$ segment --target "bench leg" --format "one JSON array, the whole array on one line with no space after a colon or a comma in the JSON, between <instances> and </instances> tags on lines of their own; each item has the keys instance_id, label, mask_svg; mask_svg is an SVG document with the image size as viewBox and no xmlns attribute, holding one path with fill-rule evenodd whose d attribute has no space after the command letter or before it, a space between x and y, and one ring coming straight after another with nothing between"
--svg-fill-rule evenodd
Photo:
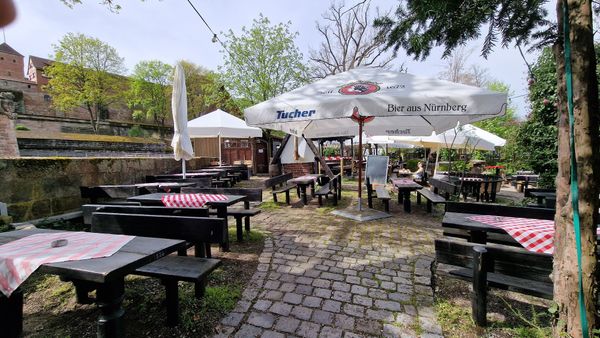
<instances>
[{"instance_id":1,"label":"bench leg","mask_svg":"<svg viewBox=\"0 0 600 338\"><path fill-rule=\"evenodd\" d=\"M271 194L273 195L273 200L276 204L277 202L277 194L275 193Z\"/></svg>"},{"instance_id":2,"label":"bench leg","mask_svg":"<svg viewBox=\"0 0 600 338\"><path fill-rule=\"evenodd\" d=\"M290 205L290 191L288 190L287 189L285 193L286 203L288 205Z\"/></svg>"},{"instance_id":3,"label":"bench leg","mask_svg":"<svg viewBox=\"0 0 600 338\"><path fill-rule=\"evenodd\" d=\"M427 211L428 213L432 213L432 208L433 204L429 199L427 202Z\"/></svg>"},{"instance_id":4,"label":"bench leg","mask_svg":"<svg viewBox=\"0 0 600 338\"><path fill-rule=\"evenodd\" d=\"M336 192L334 192L333 197L333 205L336 206L338 205L338 197Z\"/></svg>"},{"instance_id":5,"label":"bench leg","mask_svg":"<svg viewBox=\"0 0 600 338\"><path fill-rule=\"evenodd\" d=\"M385 212L389 213L389 200L383 200L384 208Z\"/></svg>"},{"instance_id":6,"label":"bench leg","mask_svg":"<svg viewBox=\"0 0 600 338\"><path fill-rule=\"evenodd\" d=\"M7 297L0 293L0 326L2 329L2 335L11 338L21 337L23 325L23 294L20 287L12 293L10 297Z\"/></svg>"},{"instance_id":7,"label":"bench leg","mask_svg":"<svg viewBox=\"0 0 600 338\"><path fill-rule=\"evenodd\" d=\"M473 292L471 301L472 305L472 316L476 326L483 327L487 326L487 320L486 316L487 310L487 279L486 248L479 246L473 247Z\"/></svg>"},{"instance_id":8,"label":"bench leg","mask_svg":"<svg viewBox=\"0 0 600 338\"><path fill-rule=\"evenodd\" d=\"M322 199L322 195L318 195L318 202L319 206L322 206L323 204Z\"/></svg>"},{"instance_id":9,"label":"bench leg","mask_svg":"<svg viewBox=\"0 0 600 338\"><path fill-rule=\"evenodd\" d=\"M373 203L372 199L373 201L372 195L368 193L368 206L369 208L373 208Z\"/></svg>"},{"instance_id":10,"label":"bench leg","mask_svg":"<svg viewBox=\"0 0 600 338\"><path fill-rule=\"evenodd\" d=\"M238 243L243 241L243 230L242 217L238 217L240 216L236 217L235 216L236 224L236 233Z\"/></svg>"},{"instance_id":11,"label":"bench leg","mask_svg":"<svg viewBox=\"0 0 600 338\"><path fill-rule=\"evenodd\" d=\"M419 205L421 204L421 194L417 192L416 204Z\"/></svg>"},{"instance_id":12,"label":"bench leg","mask_svg":"<svg viewBox=\"0 0 600 338\"><path fill-rule=\"evenodd\" d=\"M179 308L178 285L178 281L175 279L163 279L162 283L165 287L166 299L167 321L167 326L172 327L177 326L179 321Z\"/></svg>"},{"instance_id":13,"label":"bench leg","mask_svg":"<svg viewBox=\"0 0 600 338\"><path fill-rule=\"evenodd\" d=\"M244 219L245 230L246 232L250 232L250 216L246 216Z\"/></svg>"}]
</instances>

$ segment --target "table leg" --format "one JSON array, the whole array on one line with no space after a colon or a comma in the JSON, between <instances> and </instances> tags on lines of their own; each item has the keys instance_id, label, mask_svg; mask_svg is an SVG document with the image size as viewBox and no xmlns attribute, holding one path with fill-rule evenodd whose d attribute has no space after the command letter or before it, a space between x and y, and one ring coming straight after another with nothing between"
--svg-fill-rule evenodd
<instances>
[{"instance_id":1,"label":"table leg","mask_svg":"<svg viewBox=\"0 0 600 338\"><path fill-rule=\"evenodd\" d=\"M2 336L12 338L21 337L23 326L23 295L21 288L17 288L11 295L9 298L0 293L0 326L2 329Z\"/></svg>"},{"instance_id":2,"label":"table leg","mask_svg":"<svg viewBox=\"0 0 600 338\"><path fill-rule=\"evenodd\" d=\"M122 307L122 303L124 296L124 278L120 277L112 281L100 284L97 289L97 304L101 312L97 322L97 337L125 337L123 319L124 311Z\"/></svg>"},{"instance_id":3,"label":"table leg","mask_svg":"<svg viewBox=\"0 0 600 338\"><path fill-rule=\"evenodd\" d=\"M404 190L404 210L408 213L412 212L411 211L410 191L411 190L406 190L405 192Z\"/></svg>"},{"instance_id":4,"label":"table leg","mask_svg":"<svg viewBox=\"0 0 600 338\"><path fill-rule=\"evenodd\" d=\"M307 187L306 185L301 185L300 188L301 192L301 196L303 204L306 205L307 205L308 201L307 200L307 195L306 191Z\"/></svg>"},{"instance_id":5,"label":"table leg","mask_svg":"<svg viewBox=\"0 0 600 338\"><path fill-rule=\"evenodd\" d=\"M218 206L217 209L217 216L218 218L222 218L226 220L226 222L228 222L227 213L227 206ZM231 251L230 250L229 243L229 236L227 235L224 243L221 243L221 247L222 251L227 252Z\"/></svg>"},{"instance_id":6,"label":"table leg","mask_svg":"<svg viewBox=\"0 0 600 338\"><path fill-rule=\"evenodd\" d=\"M311 197L315 197L315 183L314 181L310 183L311 193Z\"/></svg>"},{"instance_id":7,"label":"table leg","mask_svg":"<svg viewBox=\"0 0 600 338\"><path fill-rule=\"evenodd\" d=\"M398 203L399 205L403 203L404 191L400 189L398 189Z\"/></svg>"}]
</instances>

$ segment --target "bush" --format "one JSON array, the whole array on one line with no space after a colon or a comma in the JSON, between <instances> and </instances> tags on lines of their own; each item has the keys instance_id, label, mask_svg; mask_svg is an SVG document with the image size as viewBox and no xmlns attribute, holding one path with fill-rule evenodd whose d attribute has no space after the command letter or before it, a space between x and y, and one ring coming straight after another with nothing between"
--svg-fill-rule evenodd
<instances>
[{"instance_id":1,"label":"bush","mask_svg":"<svg viewBox=\"0 0 600 338\"><path fill-rule=\"evenodd\" d=\"M334 156L338 152L338 148L330 147L326 147L324 148L323 149L323 156Z\"/></svg>"},{"instance_id":2,"label":"bush","mask_svg":"<svg viewBox=\"0 0 600 338\"><path fill-rule=\"evenodd\" d=\"M147 135L146 131L142 129L139 125L135 125L128 131L128 135L131 137L146 137Z\"/></svg>"},{"instance_id":3,"label":"bush","mask_svg":"<svg viewBox=\"0 0 600 338\"><path fill-rule=\"evenodd\" d=\"M406 161L404 167L414 172L415 170L416 172L417 168L418 162L422 161L418 159L411 159Z\"/></svg>"}]
</instances>

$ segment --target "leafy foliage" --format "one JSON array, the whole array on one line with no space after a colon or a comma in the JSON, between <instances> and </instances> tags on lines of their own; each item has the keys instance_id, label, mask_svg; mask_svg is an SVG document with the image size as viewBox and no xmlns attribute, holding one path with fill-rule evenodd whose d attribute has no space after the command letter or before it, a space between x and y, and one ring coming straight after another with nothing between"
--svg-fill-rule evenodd
<instances>
[{"instance_id":1,"label":"leafy foliage","mask_svg":"<svg viewBox=\"0 0 600 338\"><path fill-rule=\"evenodd\" d=\"M513 42L519 45L527 43L529 38L536 33L547 32L553 28L551 23L546 19L547 12L542 5L548 0L491 0L487 1L473 0L457 1L435 0L424 1L420 0L407 0L396 9L396 21L389 17L382 17L376 20L375 24L387 38L387 46L393 48L395 53L401 48L405 49L408 54L422 60L426 58L434 47L443 45L445 49L443 56L449 56L454 49L485 34L485 39L482 48L482 54L485 58L499 42L504 48ZM487 28L487 32L481 31Z\"/></svg>"},{"instance_id":2,"label":"leafy foliage","mask_svg":"<svg viewBox=\"0 0 600 338\"><path fill-rule=\"evenodd\" d=\"M241 111L236 101L229 95L222 82L219 75L193 63L188 61L181 61L182 66L185 74L188 104L188 114L190 119L215 110L221 109L239 117L241 116Z\"/></svg>"},{"instance_id":3,"label":"leafy foliage","mask_svg":"<svg viewBox=\"0 0 600 338\"><path fill-rule=\"evenodd\" d=\"M55 62L44 70L50 79L46 89L53 98L52 103L54 107L63 110L67 110L77 107L83 107L89 112L91 125L94 131L98 131L98 124L103 114L107 113L110 105L122 99L128 82L121 76L125 71L123 60L114 48L96 38L89 37L82 34L67 33L57 44L53 45Z\"/></svg>"},{"instance_id":4,"label":"leafy foliage","mask_svg":"<svg viewBox=\"0 0 600 338\"><path fill-rule=\"evenodd\" d=\"M294 42L297 33L292 33L289 28L291 23L272 25L269 19L261 15L258 19L254 19L252 27L248 29L243 26L241 35L237 35L231 30L225 34L226 39L224 43L223 58L224 65L218 69L222 72L222 80L228 90L236 97L243 98L252 105L266 100L304 84L307 80L307 70L302 61L302 55Z\"/></svg>"},{"instance_id":5,"label":"leafy foliage","mask_svg":"<svg viewBox=\"0 0 600 338\"><path fill-rule=\"evenodd\" d=\"M135 65L133 73L130 83L129 100L129 105L133 110L134 116L142 116L147 119L151 119L154 123L164 127L166 119L170 112L170 105L171 87L173 68L169 65L157 60L142 61Z\"/></svg>"}]
</instances>

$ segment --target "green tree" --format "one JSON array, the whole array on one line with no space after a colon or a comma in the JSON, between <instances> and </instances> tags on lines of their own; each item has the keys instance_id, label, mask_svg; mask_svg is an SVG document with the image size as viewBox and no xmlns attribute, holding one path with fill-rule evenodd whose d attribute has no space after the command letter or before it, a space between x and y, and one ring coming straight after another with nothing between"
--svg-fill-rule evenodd
<instances>
[{"instance_id":1,"label":"green tree","mask_svg":"<svg viewBox=\"0 0 600 338\"><path fill-rule=\"evenodd\" d=\"M426 58L433 47L441 45L445 48L444 56L449 55L456 47L481 36L485 26L485 39L482 51L483 56L487 56L498 42L504 47L512 44L523 45L533 38L543 39L540 43L552 43L557 68L558 148L557 200L555 221L554 282L554 300L558 306L553 335L557 337L567 335L575 337L590 336L598 325L597 300L598 268L596 250L600 181L600 169L598 99L598 84L592 25L592 8L590 0L557 0L557 24L553 24L546 19L545 0L495 0L483 1L475 0L455 1L437 0L406 0L396 9L397 20L387 17L379 19L376 24L387 37L389 47L397 52L401 47L416 58ZM579 310L579 264L572 264L578 260L573 222L573 208L571 190L571 138L574 146L579 196L577 202L581 227L581 282L585 303L580 305L586 310L583 314L589 324L587 332L583 332L581 314ZM566 87L567 79L572 80L573 88L573 136L570 131L570 119ZM567 41L571 47L566 54L564 45ZM564 59L570 56L569 65ZM567 68L573 70L567 74Z\"/></svg>"},{"instance_id":2,"label":"green tree","mask_svg":"<svg viewBox=\"0 0 600 338\"><path fill-rule=\"evenodd\" d=\"M97 39L80 34L68 33L57 44L53 45L55 62L44 70L50 79L46 89L52 97L52 105L58 109L65 110L82 107L88 111L91 125L94 132L98 132L98 125L103 116L107 115L110 105L121 100L127 86L127 80L121 76L125 71L123 60L114 48Z\"/></svg>"},{"instance_id":3,"label":"green tree","mask_svg":"<svg viewBox=\"0 0 600 338\"><path fill-rule=\"evenodd\" d=\"M165 121L170 113L171 85L173 73L173 67L158 60L152 60L148 61L142 61L135 65L130 81L129 101L129 105L133 110L133 115L134 119L138 119L143 118L152 120L156 124L160 126L161 134L163 136Z\"/></svg>"},{"instance_id":4,"label":"green tree","mask_svg":"<svg viewBox=\"0 0 600 338\"><path fill-rule=\"evenodd\" d=\"M290 31L291 22L272 25L268 18L261 14L258 19L254 20L251 29L243 27L240 35L236 35L231 29L225 36L223 55L224 66L219 67L222 81L233 96L246 106L253 105L298 87L308 81L307 68L304 64L302 55L293 41L298 34ZM266 139L271 144L271 131L265 131ZM267 149L267 157L271 156L271 145Z\"/></svg>"},{"instance_id":5,"label":"green tree","mask_svg":"<svg viewBox=\"0 0 600 338\"><path fill-rule=\"evenodd\" d=\"M237 35L231 30L225 34L223 57L223 66L218 68L222 75L222 81L233 96L246 99L253 105L295 88L307 82L307 69L303 62L303 57L293 40L299 34L290 32L291 23L272 25L267 17L261 16L254 20L250 30L243 26L241 34Z\"/></svg>"},{"instance_id":6,"label":"green tree","mask_svg":"<svg viewBox=\"0 0 600 338\"><path fill-rule=\"evenodd\" d=\"M239 117L243 116L240 108L225 88L218 74L188 61L181 61L185 74L188 103L188 117L191 119L213 111L217 109L221 109Z\"/></svg>"}]
</instances>

